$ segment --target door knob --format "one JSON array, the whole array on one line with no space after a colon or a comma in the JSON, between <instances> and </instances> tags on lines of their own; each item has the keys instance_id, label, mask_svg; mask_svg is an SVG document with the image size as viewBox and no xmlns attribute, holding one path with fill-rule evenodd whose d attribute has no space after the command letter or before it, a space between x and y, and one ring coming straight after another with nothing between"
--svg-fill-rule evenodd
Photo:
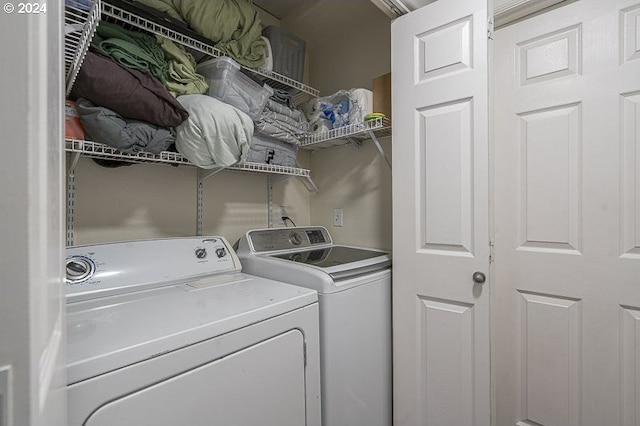
<instances>
[{"instance_id":1,"label":"door knob","mask_svg":"<svg viewBox=\"0 0 640 426\"><path fill-rule=\"evenodd\" d=\"M484 284L486 280L486 276L484 273L480 272L474 272L472 276L474 283L479 284Z\"/></svg>"}]
</instances>

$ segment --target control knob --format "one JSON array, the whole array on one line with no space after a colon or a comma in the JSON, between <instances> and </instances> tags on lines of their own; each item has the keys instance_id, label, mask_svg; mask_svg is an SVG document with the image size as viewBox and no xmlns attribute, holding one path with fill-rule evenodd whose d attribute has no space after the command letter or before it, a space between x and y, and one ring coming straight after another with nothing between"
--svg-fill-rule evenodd
<instances>
[{"instance_id":1,"label":"control knob","mask_svg":"<svg viewBox=\"0 0 640 426\"><path fill-rule=\"evenodd\" d=\"M95 271L95 266L93 262L89 259L84 257L71 257L66 260L66 281L69 283L78 283L83 281L91 277Z\"/></svg>"},{"instance_id":2,"label":"control knob","mask_svg":"<svg viewBox=\"0 0 640 426\"><path fill-rule=\"evenodd\" d=\"M296 246L301 244L302 242L302 238L298 232L292 232L289 236L289 242Z\"/></svg>"},{"instance_id":3,"label":"control knob","mask_svg":"<svg viewBox=\"0 0 640 426\"><path fill-rule=\"evenodd\" d=\"M225 248L217 248L215 252L218 258L220 258L224 257L227 253Z\"/></svg>"}]
</instances>

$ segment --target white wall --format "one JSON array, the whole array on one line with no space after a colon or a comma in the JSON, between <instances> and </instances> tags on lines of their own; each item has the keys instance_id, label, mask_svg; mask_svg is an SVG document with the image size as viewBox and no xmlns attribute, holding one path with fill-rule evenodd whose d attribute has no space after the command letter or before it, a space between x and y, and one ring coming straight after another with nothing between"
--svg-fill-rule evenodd
<instances>
[{"instance_id":1,"label":"white wall","mask_svg":"<svg viewBox=\"0 0 640 426\"><path fill-rule=\"evenodd\" d=\"M99 166L89 159L81 157L76 172L75 245L136 239L196 235L197 171L195 167L181 166L177 167L139 164L112 169ZM248 229L267 226L267 179L265 174L224 171L204 180L203 234L224 236L233 243ZM275 214L279 214L278 206L285 205L295 223L303 225L310 223L309 201L310 194L297 178L292 178L287 181L274 185L273 201Z\"/></svg>"},{"instance_id":2,"label":"white wall","mask_svg":"<svg viewBox=\"0 0 640 426\"><path fill-rule=\"evenodd\" d=\"M282 20L282 25L295 34L302 34L307 40L309 67L309 84L320 90L321 94L331 94L341 89L359 87L371 89L373 78L390 72L390 19L368 0L349 1L321 0L315 7L292 14ZM391 250L392 245L391 196L391 172L370 140L359 149L349 145L315 152L311 156L311 173L321 192L311 195L311 220L312 224L326 226L337 242ZM344 225L340 227L333 227L333 208L342 208ZM386 154L390 159L391 149L391 139L387 138L381 141Z\"/></svg>"},{"instance_id":3,"label":"white wall","mask_svg":"<svg viewBox=\"0 0 640 426\"><path fill-rule=\"evenodd\" d=\"M312 167L314 179L321 191L311 196L311 223L327 227L336 242L345 244L391 250L392 242L391 171L379 154L373 143L368 141L360 148L348 145L333 149L319 151L312 156ZM343 208L343 227L333 226L333 208ZM385 138L380 141L390 161L391 138Z\"/></svg>"}]
</instances>

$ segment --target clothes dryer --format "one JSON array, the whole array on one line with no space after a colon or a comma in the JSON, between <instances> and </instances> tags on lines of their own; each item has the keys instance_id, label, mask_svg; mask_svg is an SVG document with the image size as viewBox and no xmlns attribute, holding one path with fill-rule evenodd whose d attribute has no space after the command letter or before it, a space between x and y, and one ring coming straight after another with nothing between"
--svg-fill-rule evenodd
<instances>
[{"instance_id":1,"label":"clothes dryer","mask_svg":"<svg viewBox=\"0 0 640 426\"><path fill-rule=\"evenodd\" d=\"M391 258L390 252L335 244L326 228L317 226L307 227L249 230L238 243L237 250L245 272L316 290L319 294L320 318L322 420L323 426L390 426L392 421Z\"/></svg>"},{"instance_id":2,"label":"clothes dryer","mask_svg":"<svg viewBox=\"0 0 640 426\"><path fill-rule=\"evenodd\" d=\"M316 291L242 273L240 262L226 240L220 237L197 237L138 241L67 248L68 417L70 426L130 426L221 425L320 426L320 402L318 305Z\"/></svg>"}]
</instances>

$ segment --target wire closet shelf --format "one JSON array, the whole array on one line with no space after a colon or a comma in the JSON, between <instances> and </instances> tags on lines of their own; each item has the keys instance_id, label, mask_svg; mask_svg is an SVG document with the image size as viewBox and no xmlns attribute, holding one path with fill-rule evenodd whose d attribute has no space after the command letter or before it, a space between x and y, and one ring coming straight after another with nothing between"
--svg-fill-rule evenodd
<instances>
[{"instance_id":1,"label":"wire closet shelf","mask_svg":"<svg viewBox=\"0 0 640 426\"><path fill-rule=\"evenodd\" d=\"M209 44L187 36L177 31L170 29L106 2L102 2L102 13L103 17L108 17L118 22L129 25L137 29L146 31L150 33L162 36L190 48L213 57L225 56L223 52ZM294 89L295 92L302 92L312 96L318 96L320 92L316 89L278 73L261 68L256 69L247 67L241 65L243 69L255 74L259 75L264 78L266 83L275 88L287 90Z\"/></svg>"},{"instance_id":2,"label":"wire closet shelf","mask_svg":"<svg viewBox=\"0 0 640 426\"><path fill-rule=\"evenodd\" d=\"M106 145L90 141L74 139L65 139L65 148L67 152L79 154L92 158L123 161L133 163L144 163L174 165L195 166L180 154L175 152L163 152L156 154L142 151L135 153L126 153ZM233 170L249 172L266 173L310 178L310 171L306 169L260 163L246 162L243 164L236 164L223 168L226 170Z\"/></svg>"}]
</instances>

